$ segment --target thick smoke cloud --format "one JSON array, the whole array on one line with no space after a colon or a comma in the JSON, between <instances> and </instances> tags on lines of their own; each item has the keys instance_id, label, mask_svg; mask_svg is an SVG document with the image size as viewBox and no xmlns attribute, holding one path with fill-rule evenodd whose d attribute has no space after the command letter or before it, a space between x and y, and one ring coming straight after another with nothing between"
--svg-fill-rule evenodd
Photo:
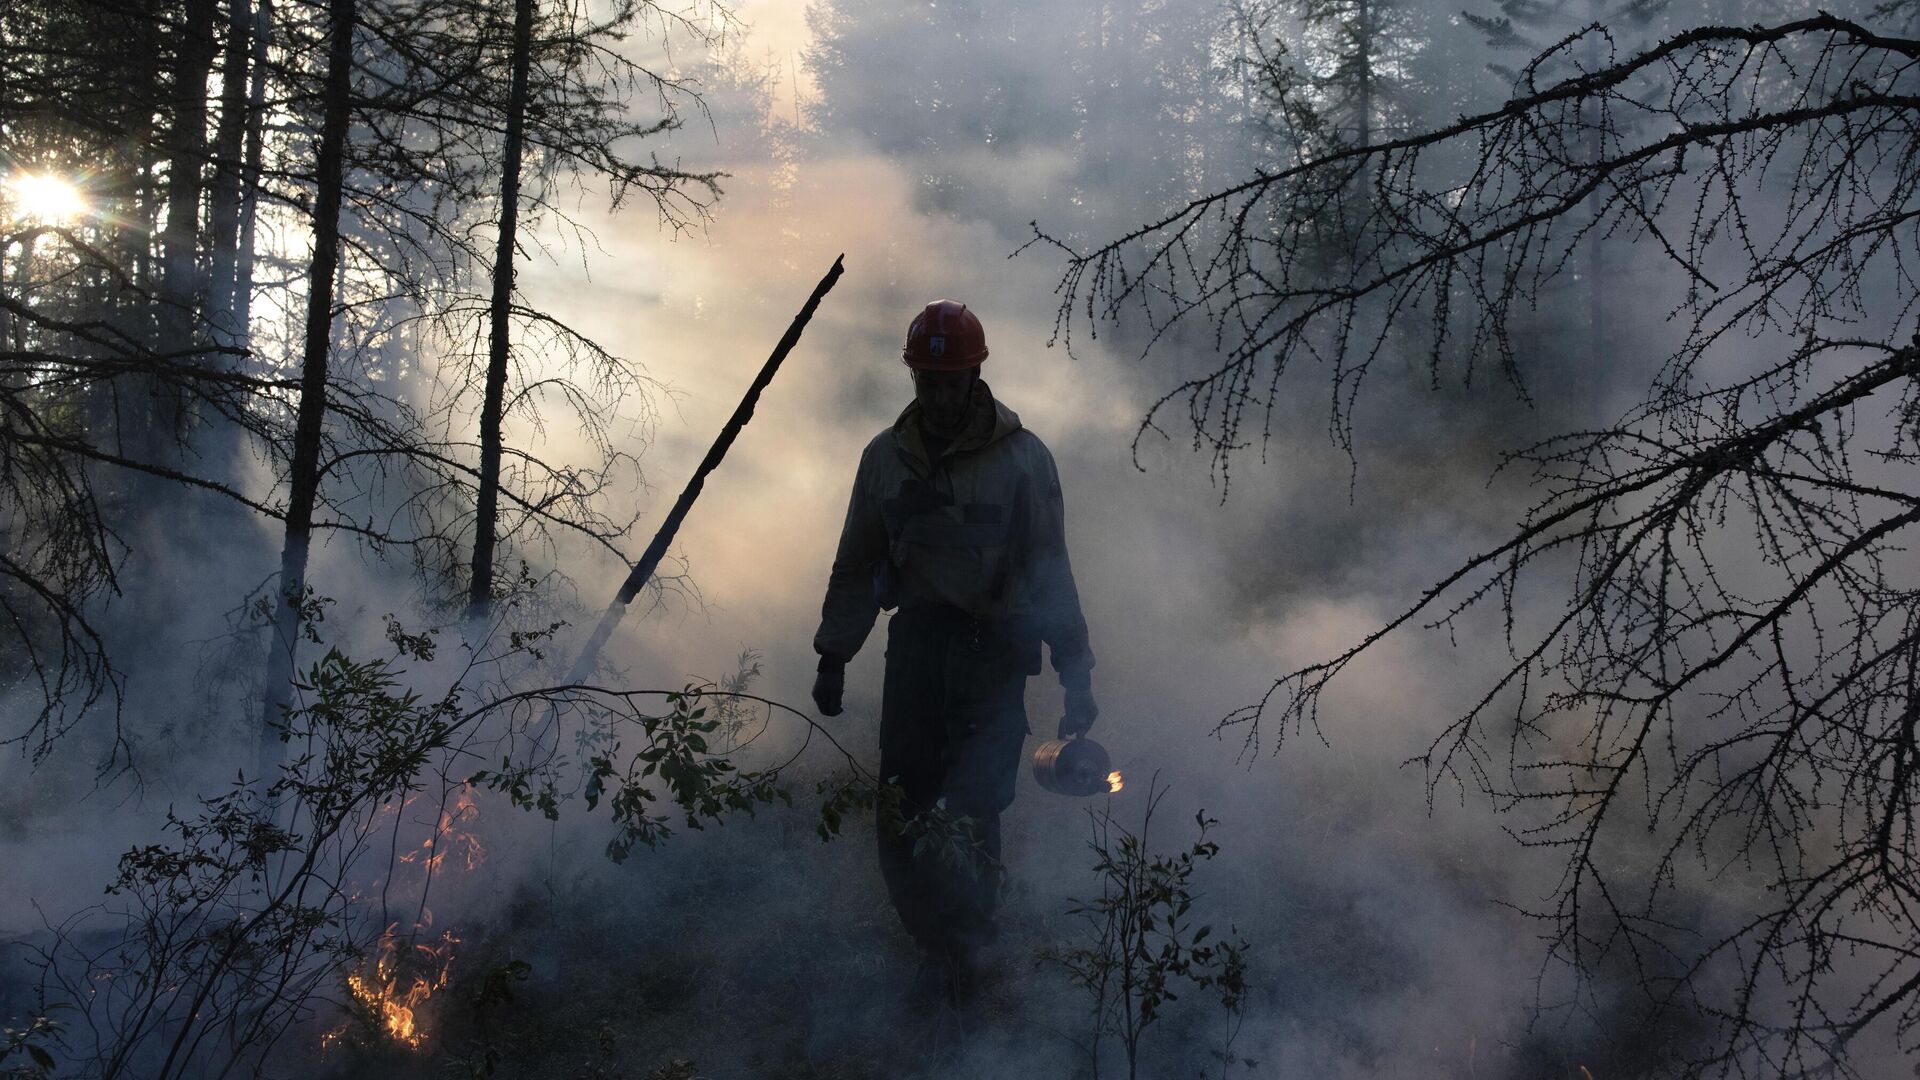
<instances>
[{"instance_id":1,"label":"thick smoke cloud","mask_svg":"<svg viewBox=\"0 0 1920 1080\"><path fill-rule=\"evenodd\" d=\"M558 267L542 290L652 363L679 393L647 464L663 507L815 276L842 250L849 270L680 537L704 602L626 626L616 652L642 684L704 672L744 644L765 652L769 694L804 702L814 660L808 647L857 452L911 395L896 355L907 318L929 297L962 298L985 319L993 354L984 371L994 388L1055 451L1066 488L1071 548L1097 650L1102 737L1137 787L1115 805L1127 819L1150 774L1173 786L1160 840L1182 841L1195 808L1218 816L1224 855L1204 881L1211 918L1234 921L1255 943L1256 988L1239 1048L1268 1067L1321 1075L1520 1074L1630 1058L1579 1023L1529 1036L1526 1008L1539 958L1529 923L1499 905L1543 896L1555 866L1513 846L1481 803L1446 792L1430 813L1418 768L1403 768L1500 655L1418 634L1373 658L1329 708L1324 733L1293 733L1280 757L1244 751L1237 730L1213 736L1216 720L1260 694L1276 674L1342 648L1513 519L1518 481L1487 482L1500 450L1607 400L1607 390L1573 402L1553 380L1567 370L1547 346L1526 400L1495 372L1434 390L1418 370L1386 374L1361 412L1357 463L1327 438L1328 389L1313 369L1288 382L1271 442L1236 459L1228 490L1177 429L1134 442L1144 411L1185 364L1204 362L1208 342L1176 338L1142 361L1137 333L1052 347L1058 262L1042 247L1008 258L1031 234L1028 221L1088 238L1137 222L1165 203L1171 170L1154 102L1125 113L1137 132L1088 131L1060 101L1085 101L1089 85L1140 95L1138 81L1089 71L1087 12L1051 4L1007 37L973 24L953 31L960 55L917 41L926 12L849 4L816 7L815 27L843 34L799 94L815 125L777 133L797 148L790 158L728 157L727 198L703 238L666 241L626 222L602 233L615 267L587 279ZM1023 781L1007 841L1019 888L1010 952L1062 931L1065 898L1091 888L1082 809ZM1181 133L1212 151L1195 183L1238 166L1235 118L1218 65L1189 73L1214 114ZM883 632L851 666L848 714L833 723L847 743L873 753ZM1059 1013L1065 984L1043 972L1020 995L1035 1016ZM1028 690L1036 738L1058 717L1059 689L1041 677ZM685 153L729 152L754 141L722 127L714 147L695 139ZM1224 14L1193 5L1168 15L1192 33ZM607 279L642 302L608 302L598 288ZM939 19L981 18L965 4Z\"/></svg>"},{"instance_id":2,"label":"thick smoke cloud","mask_svg":"<svg viewBox=\"0 0 1920 1080\"><path fill-rule=\"evenodd\" d=\"M1388 1076L1631 1075L1658 1054L1605 1016L1530 1018L1538 927L1503 905L1534 903L1553 886L1554 855L1515 846L1483 801L1443 786L1430 805L1418 766L1406 766L1504 658L1497 643L1414 632L1371 655L1328 700L1321 731L1269 732L1257 749L1215 724L1286 671L1339 651L1509 525L1528 495L1519 476L1488 480L1501 452L1568 423L1616 413L1642 381L1656 326L1623 325L1617 360L1570 391L1572 343L1536 339L1525 399L1496 372L1435 388L1417 368L1383 373L1359 412L1357 460L1331 443L1325 373L1305 368L1284 384L1271 439L1235 458L1230 479L1214 472L1177 427L1141 434L1142 414L1212 343L1192 334L1161 341L1144 360L1140 327L1054 346L1059 261L1044 245L1010 258L1032 235L1028 222L1080 240L1103 238L1258 160L1211 3L1165 4L1131 42L1100 33L1101 4L1030 5L1009 34L994 29L1019 4L759 3L741 11L753 27L710 80L714 123L682 130L661 156L726 170L725 197L704 231L665 235L641 215L604 218L583 198L592 241L557 232L522 284L539 304L642 365L667 388L656 425L633 427L647 482L627 497L652 529L818 276L843 251L848 269L680 533L676 550L696 591L631 615L606 652L626 685L670 688L723 673L743 647L763 654L762 694L805 703L821 595L859 450L911 397L897 351L908 319L929 298L963 299L986 321L991 386L1054 451L1065 487L1070 547L1098 659L1099 737L1130 777L1114 811L1133 822L1150 776L1172 787L1157 836L1169 848L1187 842L1195 810L1218 816L1222 857L1201 872L1207 918L1252 940L1252 989L1235 1052L1262 1063L1251 1075ZM603 864L591 823L542 838L532 822L504 825L491 897L470 897L475 916L513 927L544 993L600 983L613 949L653 992L782 1015L735 1038L631 1021L635 1067L683 1052L714 1077L765 1073L767 1056L839 1060L900 1053L878 1034L899 1018L875 1002L910 952L886 909L861 823L829 848L776 817L682 838L621 868ZM1023 1030L989 1034L919 1061L927 1076L1053 1075L1075 1059L1054 1030L1083 1022L1066 981L1025 962L1029 951L1071 932L1066 899L1093 890L1084 806L1043 792L1023 775L1006 840L1015 886L1001 962ZM0 913L14 922L53 882L97 881L131 837L89 825L84 848L56 829L0 839L25 874L0 875ZM1406 122L1465 108L1486 57L1444 4L1415 12L1433 44L1413 61L1459 70L1462 101L1430 103ZM827 726L873 761L884 626L850 668L847 713ZM592 613L627 572L606 554L562 545L558 558ZM348 611L375 611L391 582L339 551L321 558ZM1168 1060L1204 1062L1219 1033L1200 1004L1167 1024ZM1035 739L1051 735L1060 689L1042 676L1027 691ZM567 430L513 432L561 459L573 448ZM739 74L765 61L787 80L761 95ZM707 935L713 951L693 961L675 943ZM171 781L185 793L208 779L189 770ZM724 915L688 907L725 896ZM514 914L542 894L545 915ZM775 725L773 745L801 737Z\"/></svg>"}]
</instances>

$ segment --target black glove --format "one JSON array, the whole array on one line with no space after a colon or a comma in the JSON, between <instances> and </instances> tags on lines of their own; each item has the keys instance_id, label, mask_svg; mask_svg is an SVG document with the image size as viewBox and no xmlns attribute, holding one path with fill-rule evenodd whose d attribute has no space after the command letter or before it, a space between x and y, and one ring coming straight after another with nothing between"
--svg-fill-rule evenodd
<instances>
[{"instance_id":1,"label":"black glove","mask_svg":"<svg viewBox=\"0 0 1920 1080\"><path fill-rule=\"evenodd\" d=\"M1084 735L1094 723L1099 711L1091 690L1090 679L1065 686L1065 700L1064 713L1058 727L1058 737L1064 739Z\"/></svg>"},{"instance_id":2,"label":"black glove","mask_svg":"<svg viewBox=\"0 0 1920 1080\"><path fill-rule=\"evenodd\" d=\"M836 716L841 713L845 676L845 661L823 656L818 665L816 678L811 694L819 712L826 716Z\"/></svg>"}]
</instances>

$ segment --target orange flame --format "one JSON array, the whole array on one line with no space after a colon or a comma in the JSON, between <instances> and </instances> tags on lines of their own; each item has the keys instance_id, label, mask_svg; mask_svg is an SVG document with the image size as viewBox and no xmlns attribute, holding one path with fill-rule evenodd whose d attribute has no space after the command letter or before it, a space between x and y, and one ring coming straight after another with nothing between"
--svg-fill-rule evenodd
<instances>
[{"instance_id":1,"label":"orange flame","mask_svg":"<svg viewBox=\"0 0 1920 1080\"><path fill-rule=\"evenodd\" d=\"M397 923L389 925L378 939L370 965L364 960L344 978L352 1012L372 1025L381 1037L411 1049L419 1049L427 1039L426 1012L431 997L449 984L454 947L460 943L452 932L442 932L436 940L424 943L415 939L428 935L434 922L432 911L424 907L411 932L396 936ZM418 847L397 854L397 861L418 870L423 881L430 879L452 854L469 872L481 867L488 853L475 834L461 827L479 815L471 787L462 785L441 807L436 825ZM322 1049L330 1049L344 1038L356 1022L350 1019L320 1037ZM382 808L382 815L401 815L420 796L411 796ZM362 894L357 888L352 895L357 902Z\"/></svg>"},{"instance_id":2,"label":"orange flame","mask_svg":"<svg viewBox=\"0 0 1920 1080\"><path fill-rule=\"evenodd\" d=\"M1116 770L1109 773L1107 779L1109 793L1116 793L1122 791L1124 784L1123 777L1120 771Z\"/></svg>"},{"instance_id":3,"label":"orange flame","mask_svg":"<svg viewBox=\"0 0 1920 1080\"><path fill-rule=\"evenodd\" d=\"M418 862L429 875L439 870L450 852L458 852L466 869L472 871L484 864L487 854L485 847L473 833L462 831L457 827L477 816L479 812L469 787L463 786L458 791L451 806L441 810L436 828L416 849L398 855L399 861L412 865Z\"/></svg>"},{"instance_id":4,"label":"orange flame","mask_svg":"<svg viewBox=\"0 0 1920 1080\"><path fill-rule=\"evenodd\" d=\"M421 1020L423 1007L437 990L444 988L450 979L453 946L460 942L449 932L442 934L438 943L414 943L403 955L391 925L381 936L371 971L353 971L346 976L346 989L384 1036L411 1049L418 1049L428 1037ZM348 1023L322 1036L322 1048L329 1048L344 1037L352 1023ZM401 970L401 957L409 957L406 973Z\"/></svg>"}]
</instances>

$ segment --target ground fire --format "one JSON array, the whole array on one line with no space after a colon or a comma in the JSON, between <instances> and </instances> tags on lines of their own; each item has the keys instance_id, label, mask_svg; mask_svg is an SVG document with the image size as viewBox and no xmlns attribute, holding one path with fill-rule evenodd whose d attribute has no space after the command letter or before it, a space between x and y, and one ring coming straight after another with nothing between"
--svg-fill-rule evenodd
<instances>
[{"instance_id":1,"label":"ground fire","mask_svg":"<svg viewBox=\"0 0 1920 1080\"><path fill-rule=\"evenodd\" d=\"M404 948L390 926L381 936L371 971L355 971L346 976L346 986L354 1001L381 1036L412 1049L419 1049L427 1038L421 1010L436 992L446 986L450 977L454 946L460 941L447 931L434 943L415 943ZM352 1021L323 1035L322 1046L330 1049L345 1036Z\"/></svg>"},{"instance_id":2,"label":"ground fire","mask_svg":"<svg viewBox=\"0 0 1920 1080\"><path fill-rule=\"evenodd\" d=\"M397 857L401 863L418 864L428 876L442 868L449 853L459 853L458 861L468 872L477 869L485 862L486 850L475 834L458 828L479 815L470 786L462 785L456 790L451 803L440 811L438 825L416 850L403 853Z\"/></svg>"},{"instance_id":3,"label":"ground fire","mask_svg":"<svg viewBox=\"0 0 1920 1080\"><path fill-rule=\"evenodd\" d=\"M429 934L433 923L432 911L423 906L411 932L399 933L399 923L389 924L377 940L370 971L364 963L344 977L350 1008L385 1040L418 1050L428 1038L424 1005L449 982L457 938L449 929L427 943L417 939ZM397 862L418 871L419 880L414 886L423 894L434 875L446 866L449 853L457 855L452 864L470 872L485 863L486 849L470 830L462 828L479 815L470 787L461 785L443 802L433 829L417 847L397 855ZM345 1037L356 1021L351 1019L322 1035L322 1049L331 1049ZM402 814L414 802L410 798L393 812Z\"/></svg>"}]
</instances>

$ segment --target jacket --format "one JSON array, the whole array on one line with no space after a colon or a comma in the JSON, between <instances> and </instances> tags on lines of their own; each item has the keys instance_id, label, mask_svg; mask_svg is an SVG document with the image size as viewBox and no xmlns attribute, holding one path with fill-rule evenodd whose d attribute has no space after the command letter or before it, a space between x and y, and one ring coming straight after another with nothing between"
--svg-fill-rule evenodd
<instances>
[{"instance_id":1,"label":"jacket","mask_svg":"<svg viewBox=\"0 0 1920 1080\"><path fill-rule=\"evenodd\" d=\"M976 381L970 423L934 461L921 437L919 403L911 403L892 426L875 437L861 455L813 646L821 656L846 661L859 651L882 608L875 579L892 579L898 605L937 604L955 608L1000 632L1019 649L1028 675L1040 672L1039 644L1044 642L1062 682L1084 681L1094 662L1065 543L1063 499L1055 463L1046 446L980 381Z\"/></svg>"}]
</instances>

